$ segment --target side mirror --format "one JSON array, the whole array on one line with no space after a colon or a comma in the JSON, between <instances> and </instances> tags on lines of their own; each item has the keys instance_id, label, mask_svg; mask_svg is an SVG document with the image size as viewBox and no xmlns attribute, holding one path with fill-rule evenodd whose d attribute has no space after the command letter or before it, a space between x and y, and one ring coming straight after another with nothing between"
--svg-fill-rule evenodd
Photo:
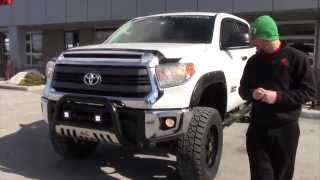
<instances>
[{"instance_id":1,"label":"side mirror","mask_svg":"<svg viewBox=\"0 0 320 180\"><path fill-rule=\"evenodd\" d=\"M250 37L248 33L234 32L236 33L231 34L228 39L227 41L222 43L222 48L226 49L227 48L238 47L245 46L249 46L250 44Z\"/></svg>"}]
</instances>

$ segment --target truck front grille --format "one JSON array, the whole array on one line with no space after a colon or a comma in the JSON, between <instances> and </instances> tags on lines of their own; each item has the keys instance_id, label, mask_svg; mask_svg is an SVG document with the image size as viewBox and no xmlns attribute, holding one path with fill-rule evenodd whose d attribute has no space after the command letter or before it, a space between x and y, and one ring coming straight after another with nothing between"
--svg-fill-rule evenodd
<instances>
[{"instance_id":1,"label":"truck front grille","mask_svg":"<svg viewBox=\"0 0 320 180\"><path fill-rule=\"evenodd\" d=\"M149 77L148 72L146 67L117 66L113 66L105 65L101 66L93 65L78 65L60 64L56 64L55 70L52 83L53 87L56 91L65 92L86 94L95 95L111 96L124 97L144 97L149 94L151 90L151 86ZM93 73L101 75L101 83L95 86L89 86L84 83L84 76L88 73Z\"/></svg>"}]
</instances>

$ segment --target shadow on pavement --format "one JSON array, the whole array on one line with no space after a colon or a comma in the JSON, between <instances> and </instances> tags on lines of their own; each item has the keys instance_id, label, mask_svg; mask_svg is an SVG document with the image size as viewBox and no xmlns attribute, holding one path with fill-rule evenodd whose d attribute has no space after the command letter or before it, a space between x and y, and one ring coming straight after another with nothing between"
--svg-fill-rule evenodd
<instances>
[{"instance_id":1,"label":"shadow on pavement","mask_svg":"<svg viewBox=\"0 0 320 180\"><path fill-rule=\"evenodd\" d=\"M166 179L175 180L180 179L176 172L175 163L173 160L154 158L154 156L134 155L133 152L129 152L119 147L104 145L100 146L95 154L85 159L77 160L65 160L58 156L52 149L48 136L48 131L47 126L44 121L38 121L31 124L21 125L21 129L15 133L0 138L0 171L23 176L27 178L51 180L80 179L126 179Z\"/></svg>"}]
</instances>

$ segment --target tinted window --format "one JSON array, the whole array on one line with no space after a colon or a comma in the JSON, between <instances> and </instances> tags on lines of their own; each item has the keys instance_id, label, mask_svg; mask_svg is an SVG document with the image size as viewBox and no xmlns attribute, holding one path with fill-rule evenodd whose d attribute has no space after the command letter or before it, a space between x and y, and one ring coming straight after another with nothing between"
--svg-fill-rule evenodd
<instances>
[{"instance_id":1,"label":"tinted window","mask_svg":"<svg viewBox=\"0 0 320 180\"><path fill-rule=\"evenodd\" d=\"M111 38L106 41L106 43L119 43L138 42L173 43L207 43L211 42L213 32L214 20L214 16L161 16L157 17L150 17L136 20L128 22L112 35Z\"/></svg>"},{"instance_id":2,"label":"tinted window","mask_svg":"<svg viewBox=\"0 0 320 180\"><path fill-rule=\"evenodd\" d=\"M244 23L236 20L230 19L226 19L222 21L221 30L221 39L220 39L222 47L239 47L248 46L248 37L247 37L243 34L249 34L249 26Z\"/></svg>"},{"instance_id":3,"label":"tinted window","mask_svg":"<svg viewBox=\"0 0 320 180\"><path fill-rule=\"evenodd\" d=\"M237 22L238 31L242 33L249 33L249 28L246 24L239 22Z\"/></svg>"},{"instance_id":4,"label":"tinted window","mask_svg":"<svg viewBox=\"0 0 320 180\"><path fill-rule=\"evenodd\" d=\"M229 39L234 32L236 32L235 27L235 25L233 21L229 20L225 20L222 22L221 33L221 42L222 44L227 43Z\"/></svg>"}]
</instances>

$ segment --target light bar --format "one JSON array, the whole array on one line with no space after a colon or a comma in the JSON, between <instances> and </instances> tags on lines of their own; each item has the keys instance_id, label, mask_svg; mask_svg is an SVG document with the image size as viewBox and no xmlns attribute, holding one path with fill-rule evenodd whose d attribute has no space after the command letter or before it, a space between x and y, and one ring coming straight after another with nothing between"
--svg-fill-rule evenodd
<instances>
[{"instance_id":1,"label":"light bar","mask_svg":"<svg viewBox=\"0 0 320 180\"><path fill-rule=\"evenodd\" d=\"M97 122L101 122L101 116L99 115L95 115L95 121Z\"/></svg>"},{"instance_id":2,"label":"light bar","mask_svg":"<svg viewBox=\"0 0 320 180\"><path fill-rule=\"evenodd\" d=\"M69 119L70 117L70 112L66 111L64 111L64 118Z\"/></svg>"}]
</instances>

